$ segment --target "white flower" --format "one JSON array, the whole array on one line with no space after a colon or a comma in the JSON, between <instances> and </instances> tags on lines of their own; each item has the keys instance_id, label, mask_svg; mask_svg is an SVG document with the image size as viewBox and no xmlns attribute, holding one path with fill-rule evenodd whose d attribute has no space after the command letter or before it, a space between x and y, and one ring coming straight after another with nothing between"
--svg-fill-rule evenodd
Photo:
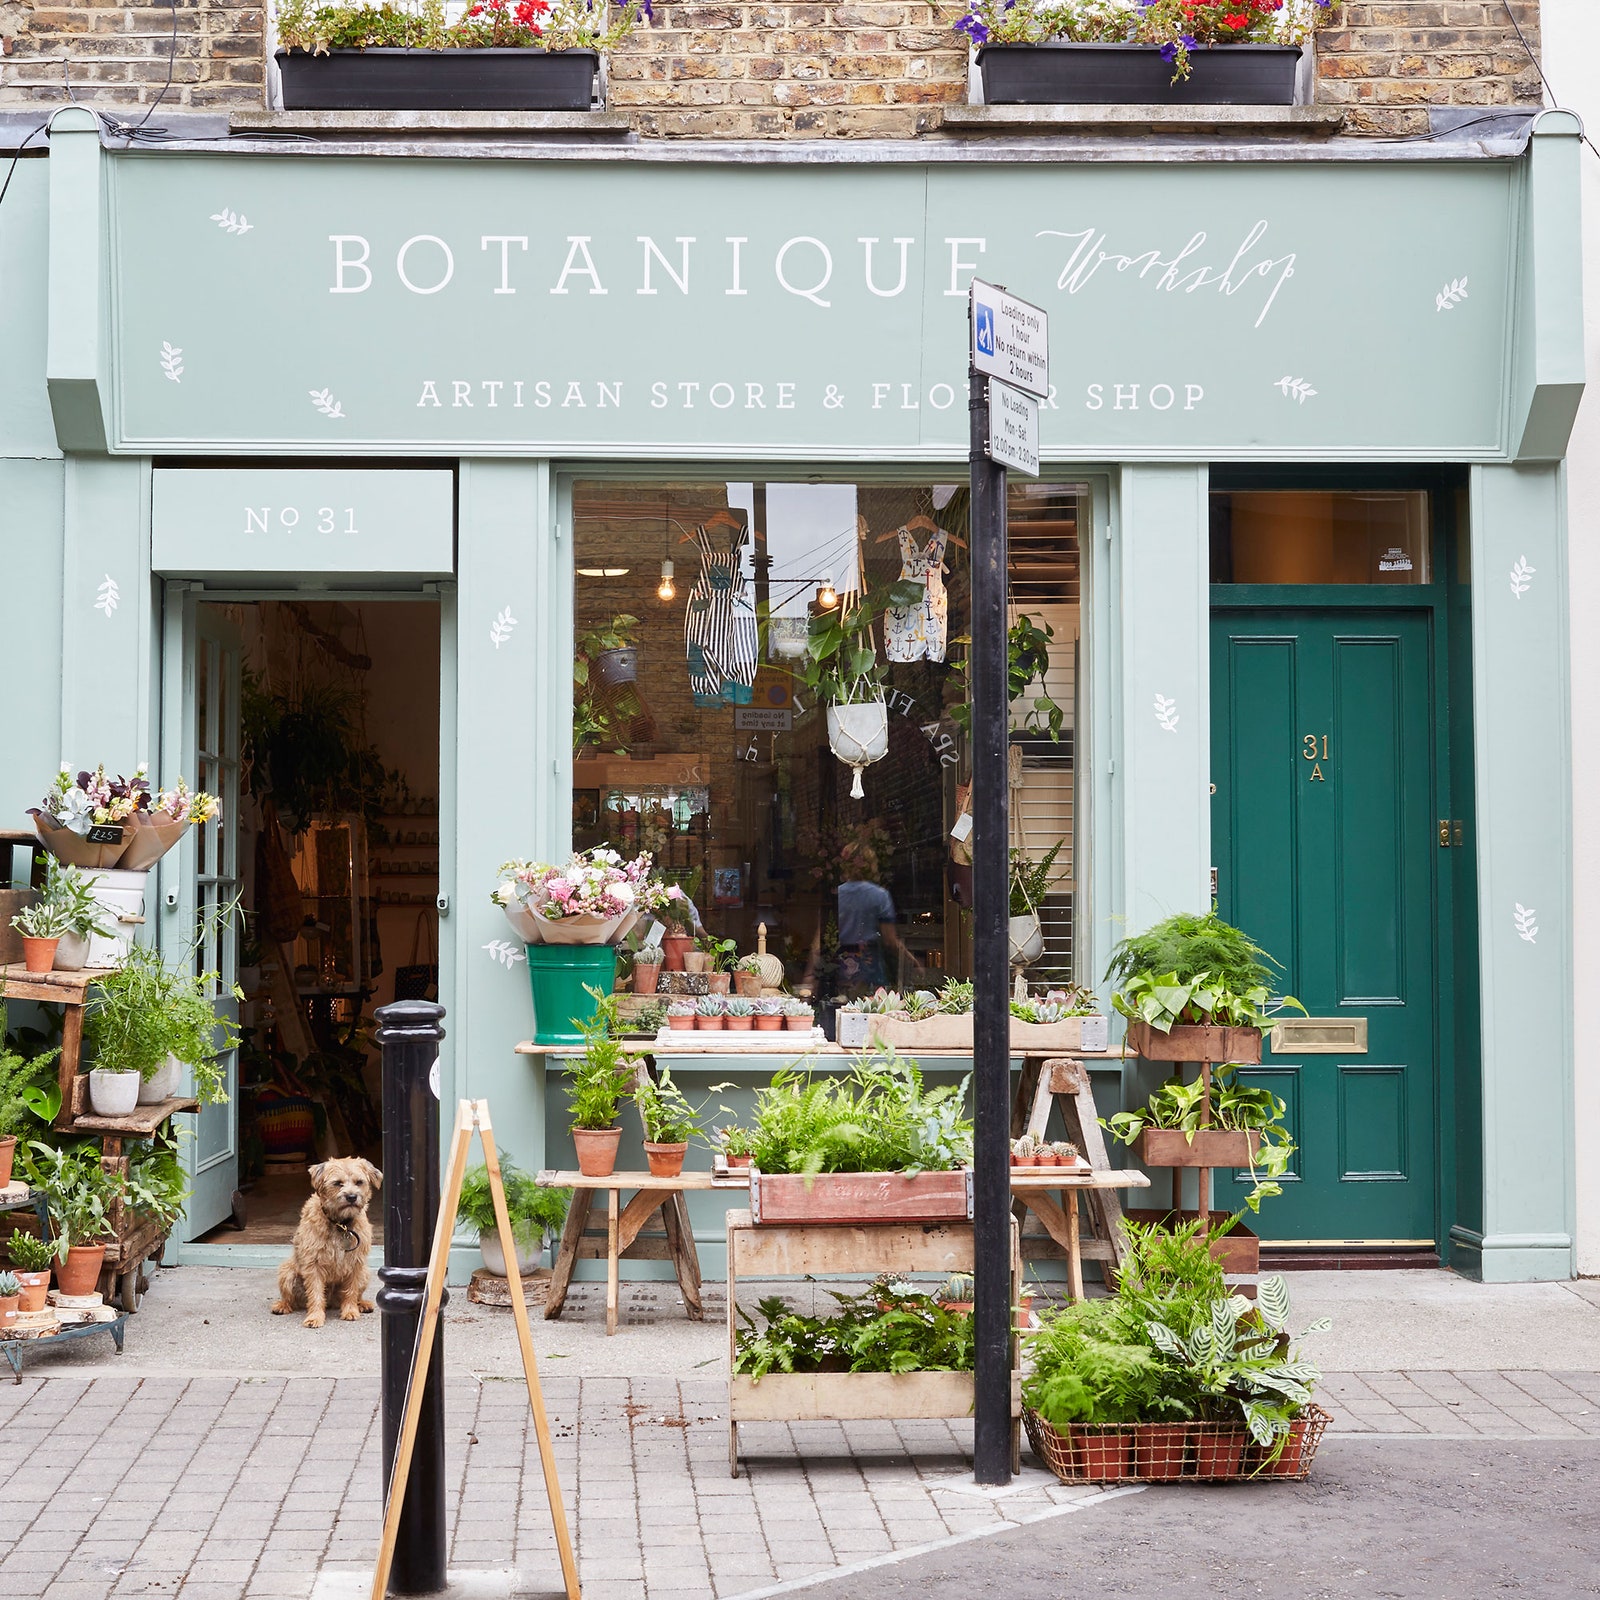
<instances>
[{"instance_id":1,"label":"white flower","mask_svg":"<svg viewBox=\"0 0 1600 1600\"><path fill-rule=\"evenodd\" d=\"M512 902L515 893L513 885L509 883L500 883L493 892L492 897L495 903L503 907L509 906Z\"/></svg>"},{"instance_id":2,"label":"white flower","mask_svg":"<svg viewBox=\"0 0 1600 1600\"><path fill-rule=\"evenodd\" d=\"M635 896L634 886L623 881L610 884L606 891L609 898L618 904L625 907L629 906L634 902Z\"/></svg>"}]
</instances>

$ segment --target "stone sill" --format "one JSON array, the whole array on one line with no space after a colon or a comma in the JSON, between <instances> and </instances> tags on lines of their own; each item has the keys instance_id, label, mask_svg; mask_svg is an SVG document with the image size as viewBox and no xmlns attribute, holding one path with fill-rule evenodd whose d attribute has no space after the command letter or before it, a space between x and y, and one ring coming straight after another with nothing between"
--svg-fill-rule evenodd
<instances>
[{"instance_id":1,"label":"stone sill","mask_svg":"<svg viewBox=\"0 0 1600 1600\"><path fill-rule=\"evenodd\" d=\"M1328 137L1342 129L1346 113L1343 107L1320 105L1280 106L1055 105L954 105L943 108L942 128L951 132L978 132L991 134L1016 131L1095 135L1195 133Z\"/></svg>"},{"instance_id":2,"label":"stone sill","mask_svg":"<svg viewBox=\"0 0 1600 1600\"><path fill-rule=\"evenodd\" d=\"M234 134L297 133L312 135L385 137L515 135L532 134L626 136L631 130L627 113L605 110L577 111L440 111L260 110L231 110L228 115L229 131Z\"/></svg>"}]
</instances>

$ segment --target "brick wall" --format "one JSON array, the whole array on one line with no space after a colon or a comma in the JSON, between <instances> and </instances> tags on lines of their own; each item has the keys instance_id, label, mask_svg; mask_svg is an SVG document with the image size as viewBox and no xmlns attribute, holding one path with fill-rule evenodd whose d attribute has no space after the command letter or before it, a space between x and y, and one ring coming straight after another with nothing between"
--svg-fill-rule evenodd
<instances>
[{"instance_id":1,"label":"brick wall","mask_svg":"<svg viewBox=\"0 0 1600 1600\"><path fill-rule=\"evenodd\" d=\"M925 0L886 0L882 3L822 4L806 0L775 0L771 3L723 5L656 3L654 26L640 29L614 54L610 67L610 103L634 113L639 130L648 136L757 137L909 137L936 125L939 104L965 100L967 50L951 26L965 4L932 4Z\"/></svg>"},{"instance_id":2,"label":"brick wall","mask_svg":"<svg viewBox=\"0 0 1600 1600\"><path fill-rule=\"evenodd\" d=\"M616 52L610 66L611 105L631 113L645 137L912 137L937 126L940 105L966 99L966 49L951 27L965 0L865 0L847 5L798 0L711 4L658 0L654 26L641 29ZM1348 0L1337 21L1318 36L1318 100L1348 107L1352 133L1391 135L1427 131L1427 105L1491 106L1538 104L1540 82L1497 0ZM166 76L172 13L163 4L122 5L113 0L0 0L0 106L57 102L63 97L61 60L66 54L75 95L89 103L137 106L154 98ZM264 16L259 0L178 0L178 57L168 103L197 107L262 104ZM1511 0L1531 45L1538 47L1538 0Z\"/></svg>"},{"instance_id":3,"label":"brick wall","mask_svg":"<svg viewBox=\"0 0 1600 1600\"><path fill-rule=\"evenodd\" d=\"M107 0L0 0L0 108L61 102L64 98L62 60L65 55L74 97L88 104L139 107L154 98L167 78L174 12L165 4L120 5ZM173 65L173 84L162 103L199 108L262 104L264 74L264 13L258 0L179 0L177 11L177 58Z\"/></svg>"},{"instance_id":4,"label":"brick wall","mask_svg":"<svg viewBox=\"0 0 1600 1600\"><path fill-rule=\"evenodd\" d=\"M1427 105L1486 107L1540 103L1540 81L1499 0L1348 0L1335 23L1317 36L1317 100L1348 107L1347 132L1386 135L1428 131ZM1519 24L1533 49L1539 49L1538 0L1511 0Z\"/></svg>"}]
</instances>

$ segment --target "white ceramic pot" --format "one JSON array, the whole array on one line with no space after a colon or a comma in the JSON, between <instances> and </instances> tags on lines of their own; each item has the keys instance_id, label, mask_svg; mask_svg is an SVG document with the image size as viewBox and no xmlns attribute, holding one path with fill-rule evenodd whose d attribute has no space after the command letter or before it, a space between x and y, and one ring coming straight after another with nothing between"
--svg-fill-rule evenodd
<instances>
[{"instance_id":1,"label":"white ceramic pot","mask_svg":"<svg viewBox=\"0 0 1600 1600\"><path fill-rule=\"evenodd\" d=\"M102 911L102 921L115 931L110 938L96 933L90 937L87 966L92 969L117 967L125 959L138 927L144 922L149 870L106 869L92 874L94 896Z\"/></svg>"},{"instance_id":2,"label":"white ceramic pot","mask_svg":"<svg viewBox=\"0 0 1600 1600\"><path fill-rule=\"evenodd\" d=\"M93 1114L102 1117L122 1117L132 1115L138 1103L141 1078L138 1072L122 1072L93 1069L90 1073L89 1097Z\"/></svg>"},{"instance_id":3,"label":"white ceramic pot","mask_svg":"<svg viewBox=\"0 0 1600 1600\"><path fill-rule=\"evenodd\" d=\"M863 1047L868 1044L874 1020L873 1013L841 1011L836 1014L836 1042L843 1048Z\"/></svg>"},{"instance_id":4,"label":"white ceramic pot","mask_svg":"<svg viewBox=\"0 0 1600 1600\"><path fill-rule=\"evenodd\" d=\"M60 936L54 960L54 971L78 971L84 969L88 962L91 940L89 935L69 932Z\"/></svg>"},{"instance_id":5,"label":"white ceramic pot","mask_svg":"<svg viewBox=\"0 0 1600 1600\"><path fill-rule=\"evenodd\" d=\"M836 757L851 768L853 776L851 796L858 799L864 796L860 775L866 766L882 759L888 752L888 715L886 702L881 699L857 704L830 704L827 713L829 745Z\"/></svg>"},{"instance_id":6,"label":"white ceramic pot","mask_svg":"<svg viewBox=\"0 0 1600 1600\"><path fill-rule=\"evenodd\" d=\"M526 1277L537 1269L543 1250L543 1234L539 1233L527 1238L520 1237L513 1233L519 1276ZM485 1269L497 1277L508 1277L506 1264L497 1229L480 1236L480 1249Z\"/></svg>"},{"instance_id":7,"label":"white ceramic pot","mask_svg":"<svg viewBox=\"0 0 1600 1600\"><path fill-rule=\"evenodd\" d=\"M1040 920L1035 911L1022 916L1009 917L1008 928L1009 959L1012 966L1030 965L1043 957L1045 946Z\"/></svg>"},{"instance_id":8,"label":"white ceramic pot","mask_svg":"<svg viewBox=\"0 0 1600 1600\"><path fill-rule=\"evenodd\" d=\"M136 1103L142 1105L154 1104L173 1097L177 1094L183 1071L183 1064L173 1055L169 1053L166 1063L150 1078L141 1082Z\"/></svg>"}]
</instances>

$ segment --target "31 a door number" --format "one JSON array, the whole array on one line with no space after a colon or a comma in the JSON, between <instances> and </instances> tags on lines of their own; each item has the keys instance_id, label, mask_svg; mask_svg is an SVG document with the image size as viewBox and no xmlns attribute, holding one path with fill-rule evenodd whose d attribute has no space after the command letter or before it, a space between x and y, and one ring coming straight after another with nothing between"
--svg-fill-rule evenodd
<instances>
[{"instance_id":1,"label":"31 a door number","mask_svg":"<svg viewBox=\"0 0 1600 1600\"><path fill-rule=\"evenodd\" d=\"M1327 734L1319 735L1307 734L1302 739L1302 758L1312 764L1308 782L1326 782L1321 763L1329 761L1329 738Z\"/></svg>"}]
</instances>

